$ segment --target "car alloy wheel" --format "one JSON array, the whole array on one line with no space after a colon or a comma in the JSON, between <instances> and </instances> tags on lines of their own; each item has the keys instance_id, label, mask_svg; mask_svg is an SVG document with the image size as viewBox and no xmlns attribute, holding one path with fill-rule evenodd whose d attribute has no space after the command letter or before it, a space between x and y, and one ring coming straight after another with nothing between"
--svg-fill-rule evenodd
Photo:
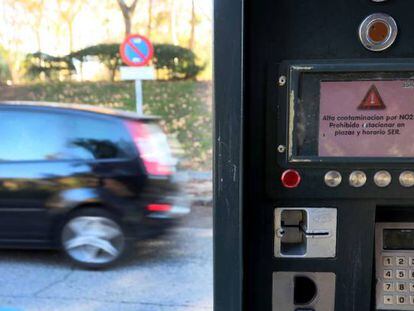
<instances>
[{"instance_id":1,"label":"car alloy wheel","mask_svg":"<svg viewBox=\"0 0 414 311\"><path fill-rule=\"evenodd\" d=\"M63 228L62 233L62 241L63 249L69 257L79 264L91 267L96 267L105 266L110 264L120 257L124 250L125 244L125 239L124 234L120 226L113 220L107 217L101 216L77 216L68 221Z\"/></svg>"}]
</instances>

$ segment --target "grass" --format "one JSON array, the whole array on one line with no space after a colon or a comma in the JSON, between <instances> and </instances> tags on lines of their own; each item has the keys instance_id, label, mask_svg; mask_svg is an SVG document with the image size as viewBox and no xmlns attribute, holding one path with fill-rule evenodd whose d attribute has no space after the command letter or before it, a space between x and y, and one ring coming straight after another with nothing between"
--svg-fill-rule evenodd
<instances>
[{"instance_id":1,"label":"grass","mask_svg":"<svg viewBox=\"0 0 414 311\"><path fill-rule=\"evenodd\" d=\"M145 81L143 86L144 98L144 112L147 114L161 116L164 129L178 140L184 151L185 158L182 164L187 168L197 170L211 170L212 144L211 88L209 83L203 82L186 81L172 82ZM46 101L70 103L79 103L97 105L126 110L135 110L135 91L133 82L116 82L112 83L106 82L58 82L56 83L39 83L19 86L1 87L0 100L23 100Z\"/></svg>"}]
</instances>

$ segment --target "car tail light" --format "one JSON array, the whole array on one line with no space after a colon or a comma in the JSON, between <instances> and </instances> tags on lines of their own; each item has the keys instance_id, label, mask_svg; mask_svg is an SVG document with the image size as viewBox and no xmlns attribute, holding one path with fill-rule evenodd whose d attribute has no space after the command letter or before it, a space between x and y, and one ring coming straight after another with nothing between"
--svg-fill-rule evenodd
<instances>
[{"instance_id":1,"label":"car tail light","mask_svg":"<svg viewBox=\"0 0 414 311\"><path fill-rule=\"evenodd\" d=\"M159 127L157 124L140 122L127 121L126 125L131 135L143 161L145 167L148 174L158 176L167 176L173 174L175 170L176 161L172 156L170 147L168 143L167 137Z\"/></svg>"},{"instance_id":2,"label":"car tail light","mask_svg":"<svg viewBox=\"0 0 414 311\"><path fill-rule=\"evenodd\" d=\"M167 212L171 211L172 207L171 205L167 204L150 204L147 206L147 210L151 212Z\"/></svg>"}]
</instances>

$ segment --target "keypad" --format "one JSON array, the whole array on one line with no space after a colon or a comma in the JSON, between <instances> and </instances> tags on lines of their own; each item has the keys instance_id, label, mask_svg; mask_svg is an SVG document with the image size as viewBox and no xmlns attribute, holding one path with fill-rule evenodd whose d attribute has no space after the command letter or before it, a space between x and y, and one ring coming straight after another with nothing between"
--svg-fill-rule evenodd
<instances>
[{"instance_id":1,"label":"keypad","mask_svg":"<svg viewBox=\"0 0 414 311\"><path fill-rule=\"evenodd\" d=\"M384 305L395 305L395 308L405 306L403 310L414 310L414 257L398 256L383 256L381 260L382 264L382 271L381 273L383 277L382 286L382 300Z\"/></svg>"}]
</instances>

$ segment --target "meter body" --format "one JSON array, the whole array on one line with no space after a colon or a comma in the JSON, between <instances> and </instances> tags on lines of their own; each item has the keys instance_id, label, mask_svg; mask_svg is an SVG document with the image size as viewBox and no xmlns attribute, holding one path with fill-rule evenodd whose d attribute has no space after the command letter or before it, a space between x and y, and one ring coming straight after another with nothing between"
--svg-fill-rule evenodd
<instances>
[{"instance_id":1,"label":"meter body","mask_svg":"<svg viewBox=\"0 0 414 311\"><path fill-rule=\"evenodd\" d=\"M414 112L414 33L413 4L409 1L334 0L328 1L256 0L250 1L216 0L215 76L216 80L215 221L215 309L221 310L298 311L302 310L335 311L414 310Z\"/></svg>"}]
</instances>

